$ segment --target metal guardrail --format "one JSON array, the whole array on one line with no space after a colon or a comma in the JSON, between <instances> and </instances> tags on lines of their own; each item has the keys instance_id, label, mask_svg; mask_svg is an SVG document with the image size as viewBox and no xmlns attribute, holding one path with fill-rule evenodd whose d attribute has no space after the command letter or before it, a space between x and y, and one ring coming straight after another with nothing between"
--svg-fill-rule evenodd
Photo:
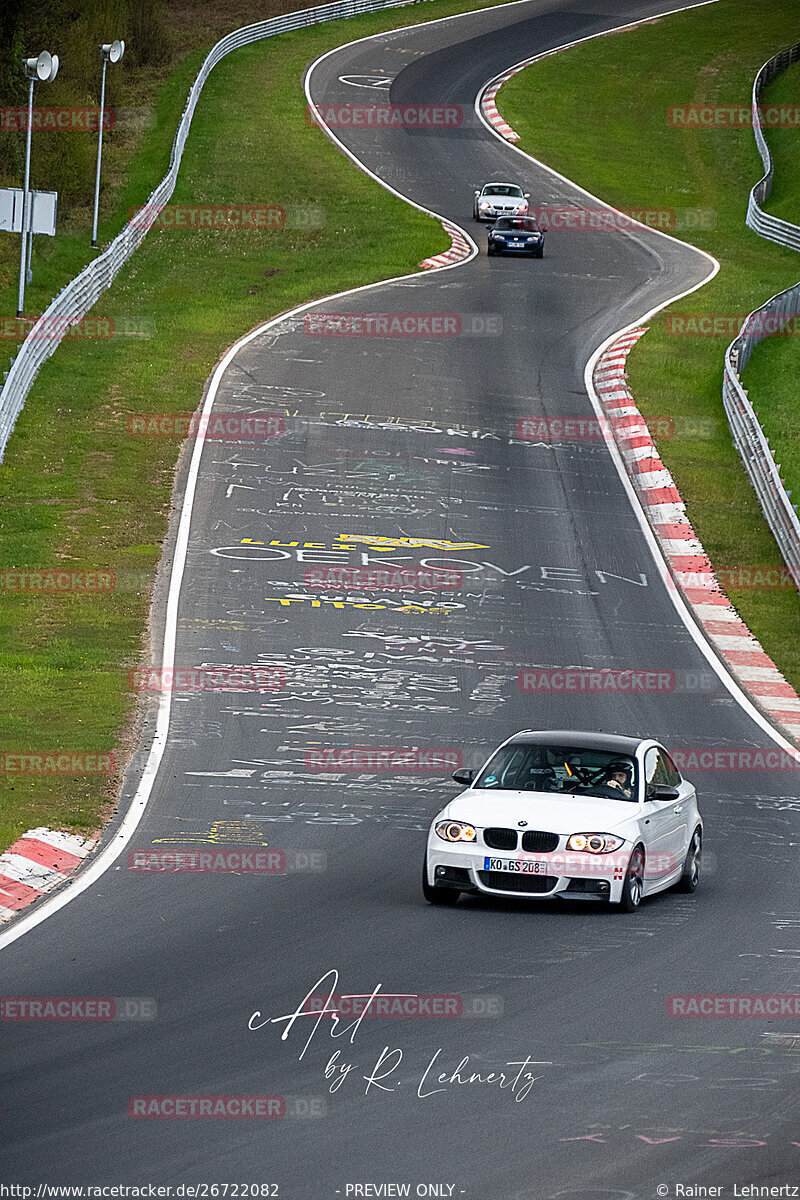
<instances>
[{"instance_id":1,"label":"metal guardrail","mask_svg":"<svg viewBox=\"0 0 800 1200\"><path fill-rule=\"evenodd\" d=\"M748 316L739 333L725 352L723 383L723 401L733 438L770 527L793 578L800 589L800 517L780 477L780 471L754 409L740 380L740 373L748 361L755 346L765 337L779 333L785 324L800 312L800 283L775 295ZM800 42L771 57L760 69L754 81L752 100L752 118L755 138L766 173L750 191L746 223L756 234L800 252L800 227L766 213L761 207L771 193L775 166L761 128L760 103L763 88L778 74L800 58Z\"/></svg>"},{"instance_id":2,"label":"metal guardrail","mask_svg":"<svg viewBox=\"0 0 800 1200\"><path fill-rule=\"evenodd\" d=\"M800 228L790 223L763 212L760 206L768 199L772 189L774 173L774 164L762 130L760 115L760 103L763 90L776 76L800 58L800 42L775 55L762 66L755 78L752 97L752 111L754 135L765 170L764 176L755 184L750 193L746 222L748 226L761 236L800 251Z\"/></svg>"},{"instance_id":3,"label":"metal guardrail","mask_svg":"<svg viewBox=\"0 0 800 1200\"><path fill-rule=\"evenodd\" d=\"M84 317L138 247L173 193L193 115L204 84L215 65L231 51L267 37L337 19L350 18L363 13L405 6L423 0L338 0L323 5L268 19L236 30L222 38L207 55L191 88L173 143L168 171L139 211L106 248L59 292L33 326L12 362L0 394L0 462L3 456L12 430L42 363L52 355L72 324L76 324Z\"/></svg>"}]
</instances>

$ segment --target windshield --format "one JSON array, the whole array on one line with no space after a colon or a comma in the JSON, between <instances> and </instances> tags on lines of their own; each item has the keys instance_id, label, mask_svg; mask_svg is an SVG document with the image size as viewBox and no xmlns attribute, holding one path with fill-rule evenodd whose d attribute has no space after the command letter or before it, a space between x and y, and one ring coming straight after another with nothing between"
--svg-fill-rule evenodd
<instances>
[{"instance_id":1,"label":"windshield","mask_svg":"<svg viewBox=\"0 0 800 1200\"><path fill-rule=\"evenodd\" d=\"M518 218L508 218L504 217L495 222L494 226L492 227L493 231L519 231L531 233L538 232L538 226L535 219L526 217Z\"/></svg>"},{"instance_id":2,"label":"windshield","mask_svg":"<svg viewBox=\"0 0 800 1200\"><path fill-rule=\"evenodd\" d=\"M632 756L579 747L513 743L498 750L474 783L473 787L491 790L529 790L563 795L594 796L636 802L636 764Z\"/></svg>"},{"instance_id":3,"label":"windshield","mask_svg":"<svg viewBox=\"0 0 800 1200\"><path fill-rule=\"evenodd\" d=\"M523 193L520 187L513 185L488 185L484 188L483 195L491 195L515 197L522 197Z\"/></svg>"}]
</instances>

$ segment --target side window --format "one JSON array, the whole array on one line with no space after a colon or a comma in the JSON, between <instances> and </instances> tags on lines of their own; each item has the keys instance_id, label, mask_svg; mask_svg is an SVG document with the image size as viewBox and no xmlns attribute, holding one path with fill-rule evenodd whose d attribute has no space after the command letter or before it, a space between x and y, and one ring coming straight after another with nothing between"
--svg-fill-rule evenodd
<instances>
[{"instance_id":1,"label":"side window","mask_svg":"<svg viewBox=\"0 0 800 1200\"><path fill-rule=\"evenodd\" d=\"M656 749L651 747L645 754L644 768L645 784L651 784L659 781L654 777L658 766L658 761L659 757Z\"/></svg>"},{"instance_id":2,"label":"side window","mask_svg":"<svg viewBox=\"0 0 800 1200\"><path fill-rule=\"evenodd\" d=\"M645 783L657 785L661 784L676 787L680 785L681 778L668 754L662 749L653 747L646 752L645 761Z\"/></svg>"},{"instance_id":3,"label":"side window","mask_svg":"<svg viewBox=\"0 0 800 1200\"><path fill-rule=\"evenodd\" d=\"M665 780L670 786L679 787L682 782L682 778L678 770L670 756L666 751L662 751L663 758L668 777Z\"/></svg>"}]
</instances>

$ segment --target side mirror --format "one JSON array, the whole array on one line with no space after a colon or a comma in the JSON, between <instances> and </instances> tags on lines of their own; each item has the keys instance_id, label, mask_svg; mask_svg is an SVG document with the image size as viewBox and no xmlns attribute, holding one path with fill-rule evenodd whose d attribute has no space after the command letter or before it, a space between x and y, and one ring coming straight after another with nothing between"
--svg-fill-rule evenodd
<instances>
[{"instance_id":1,"label":"side mirror","mask_svg":"<svg viewBox=\"0 0 800 1200\"><path fill-rule=\"evenodd\" d=\"M646 791L646 800L658 802L670 802L679 798L679 790L669 785L661 784L652 784L647 786Z\"/></svg>"},{"instance_id":2,"label":"side mirror","mask_svg":"<svg viewBox=\"0 0 800 1200\"><path fill-rule=\"evenodd\" d=\"M530 199L530 193L524 193L524 198L526 199Z\"/></svg>"},{"instance_id":3,"label":"side mirror","mask_svg":"<svg viewBox=\"0 0 800 1200\"><path fill-rule=\"evenodd\" d=\"M476 189L474 192L474 196L477 197L481 194L480 190Z\"/></svg>"},{"instance_id":4,"label":"side mirror","mask_svg":"<svg viewBox=\"0 0 800 1200\"><path fill-rule=\"evenodd\" d=\"M461 785L468 786L472 783L475 778L475 771L470 769L462 768L453 773L452 778Z\"/></svg>"},{"instance_id":5,"label":"side mirror","mask_svg":"<svg viewBox=\"0 0 800 1200\"><path fill-rule=\"evenodd\" d=\"M541 224L540 223L539 228L540 232L543 234L547 232L549 227L547 225Z\"/></svg>"}]
</instances>

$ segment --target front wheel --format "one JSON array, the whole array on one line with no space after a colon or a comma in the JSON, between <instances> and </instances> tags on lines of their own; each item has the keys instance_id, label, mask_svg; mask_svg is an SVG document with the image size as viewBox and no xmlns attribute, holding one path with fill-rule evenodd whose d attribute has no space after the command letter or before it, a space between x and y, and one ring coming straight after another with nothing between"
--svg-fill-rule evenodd
<instances>
[{"instance_id":1,"label":"front wheel","mask_svg":"<svg viewBox=\"0 0 800 1200\"><path fill-rule=\"evenodd\" d=\"M638 909L642 901L645 857L643 848L637 845L631 854L619 904L620 912L631 913Z\"/></svg>"},{"instance_id":2,"label":"front wheel","mask_svg":"<svg viewBox=\"0 0 800 1200\"><path fill-rule=\"evenodd\" d=\"M694 833L688 849L681 876L677 886L677 890L686 893L694 892L699 882L702 856L702 836L699 828Z\"/></svg>"},{"instance_id":3,"label":"front wheel","mask_svg":"<svg viewBox=\"0 0 800 1200\"><path fill-rule=\"evenodd\" d=\"M429 904L440 906L452 906L457 902L460 894L459 890L448 888L437 888L428 884L427 861L425 857L423 864L422 888L424 897Z\"/></svg>"},{"instance_id":4,"label":"front wheel","mask_svg":"<svg viewBox=\"0 0 800 1200\"><path fill-rule=\"evenodd\" d=\"M487 256L493 256L495 253L495 248L490 242L487 246Z\"/></svg>"}]
</instances>

